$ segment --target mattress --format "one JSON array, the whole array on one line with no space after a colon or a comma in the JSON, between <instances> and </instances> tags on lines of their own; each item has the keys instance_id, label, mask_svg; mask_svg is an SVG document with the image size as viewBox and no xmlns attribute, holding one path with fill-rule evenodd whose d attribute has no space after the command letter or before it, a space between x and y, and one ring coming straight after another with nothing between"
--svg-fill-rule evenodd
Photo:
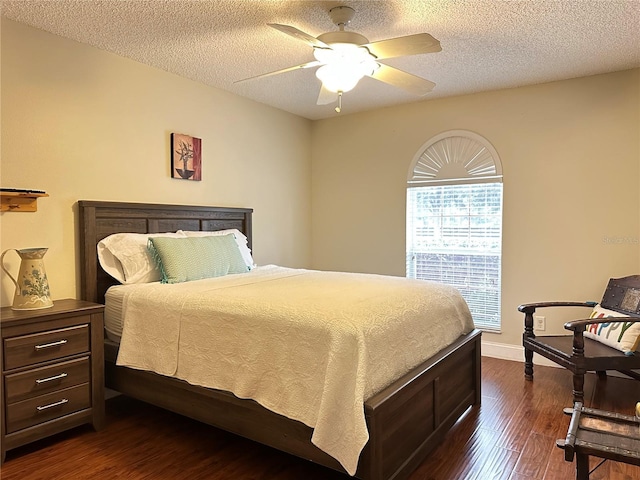
<instances>
[{"instance_id":1,"label":"mattress","mask_svg":"<svg viewBox=\"0 0 640 480\"><path fill-rule=\"evenodd\" d=\"M240 398L251 398L270 410L313 427L312 442L340 462L348 473L355 474L360 453L368 440L363 404L366 399L474 328L468 308L458 291L442 284L387 276L315 271L264 265L248 273L170 285L156 283L120 286L108 292L109 332L115 338L121 330L121 340L117 364L179 378L193 384L232 392Z\"/></svg>"},{"instance_id":2,"label":"mattress","mask_svg":"<svg viewBox=\"0 0 640 480\"><path fill-rule=\"evenodd\" d=\"M116 343L120 343L122 334L123 324L123 303L127 290L131 286L123 285L117 285L108 289L105 295L104 326L106 335L108 339Z\"/></svg>"}]
</instances>

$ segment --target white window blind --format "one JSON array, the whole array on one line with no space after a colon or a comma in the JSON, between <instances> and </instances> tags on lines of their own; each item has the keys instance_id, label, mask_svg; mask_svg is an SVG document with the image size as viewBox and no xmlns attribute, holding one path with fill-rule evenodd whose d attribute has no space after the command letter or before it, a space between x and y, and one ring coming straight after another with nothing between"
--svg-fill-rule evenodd
<instances>
[{"instance_id":1,"label":"white window blind","mask_svg":"<svg viewBox=\"0 0 640 480\"><path fill-rule=\"evenodd\" d=\"M491 331L500 331L502 207L502 182L456 185L439 185L407 188L407 277L435 281L455 286L462 294L470 308L476 327Z\"/></svg>"}]
</instances>

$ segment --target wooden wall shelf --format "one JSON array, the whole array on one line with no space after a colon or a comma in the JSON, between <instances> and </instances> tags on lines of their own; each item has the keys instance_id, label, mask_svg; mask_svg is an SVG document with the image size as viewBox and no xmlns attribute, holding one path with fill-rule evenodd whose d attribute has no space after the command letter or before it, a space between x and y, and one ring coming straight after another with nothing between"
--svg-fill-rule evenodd
<instances>
[{"instance_id":1,"label":"wooden wall shelf","mask_svg":"<svg viewBox=\"0 0 640 480\"><path fill-rule=\"evenodd\" d=\"M49 195L45 193L23 192L10 192L2 191L0 195L1 202L0 207L1 212L15 211L16 212L33 212L37 211L37 197L48 197Z\"/></svg>"}]
</instances>

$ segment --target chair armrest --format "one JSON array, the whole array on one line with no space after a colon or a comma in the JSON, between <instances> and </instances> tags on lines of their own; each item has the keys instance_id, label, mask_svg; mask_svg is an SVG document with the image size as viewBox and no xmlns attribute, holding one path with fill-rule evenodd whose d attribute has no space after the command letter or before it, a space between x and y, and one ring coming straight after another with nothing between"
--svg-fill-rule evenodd
<instances>
[{"instance_id":1,"label":"chair armrest","mask_svg":"<svg viewBox=\"0 0 640 480\"><path fill-rule=\"evenodd\" d=\"M518 307L518 311L526 314L530 314L534 313L537 308L550 307L588 307L592 308L596 306L598 302L589 301L584 302L544 302L524 304Z\"/></svg>"},{"instance_id":2,"label":"chair armrest","mask_svg":"<svg viewBox=\"0 0 640 480\"><path fill-rule=\"evenodd\" d=\"M601 318L585 319L575 320L568 322L564 324L564 328L568 330L572 330L574 334L579 331L585 332L586 325L593 324L609 323L614 322L618 322L635 323L640 322L640 318L634 317L604 317L606 318Z\"/></svg>"},{"instance_id":3,"label":"chair armrest","mask_svg":"<svg viewBox=\"0 0 640 480\"><path fill-rule=\"evenodd\" d=\"M569 302L544 302L524 304L518 307L519 311L525 314L524 323L524 332L523 336L527 338L535 338L533 326L534 321L533 318L536 308L551 307L589 307L594 308L597 304L597 302L590 301L582 302L575 302L571 301ZM584 331L583 327L582 331Z\"/></svg>"}]
</instances>

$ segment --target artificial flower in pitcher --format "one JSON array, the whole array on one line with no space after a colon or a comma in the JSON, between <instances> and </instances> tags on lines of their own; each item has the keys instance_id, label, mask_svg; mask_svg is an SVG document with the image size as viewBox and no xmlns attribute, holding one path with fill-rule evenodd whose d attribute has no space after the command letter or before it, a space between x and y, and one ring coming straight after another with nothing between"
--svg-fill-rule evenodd
<instances>
[{"instance_id":1,"label":"artificial flower in pitcher","mask_svg":"<svg viewBox=\"0 0 640 480\"><path fill-rule=\"evenodd\" d=\"M6 273L16 286L12 308L14 310L27 310L48 308L53 306L53 302L50 296L50 291L46 273L45 271L43 257L49 248L31 248L27 249L11 249L4 251L0 257L0 265L3 271ZM4 256L10 251L14 251L21 257L21 262L17 279L13 277L9 271L5 268L4 261Z\"/></svg>"}]
</instances>

